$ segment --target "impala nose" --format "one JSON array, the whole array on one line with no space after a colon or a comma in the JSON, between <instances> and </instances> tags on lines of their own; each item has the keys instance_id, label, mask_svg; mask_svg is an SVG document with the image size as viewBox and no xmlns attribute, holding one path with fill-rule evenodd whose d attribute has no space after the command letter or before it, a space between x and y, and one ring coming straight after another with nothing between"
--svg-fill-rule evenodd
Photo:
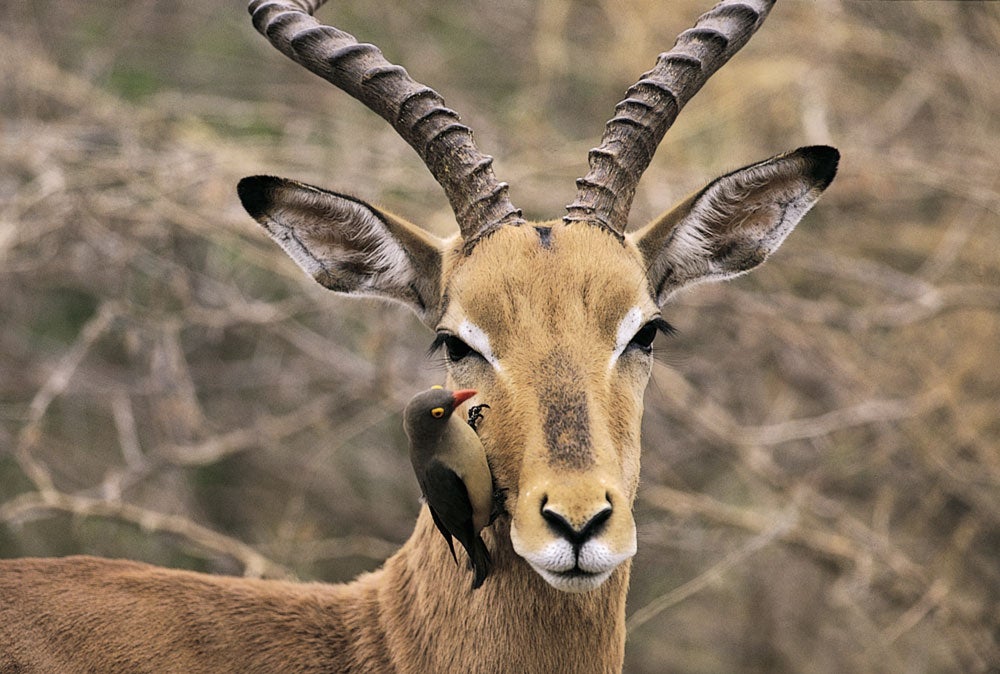
<instances>
[{"instance_id":1,"label":"impala nose","mask_svg":"<svg viewBox=\"0 0 1000 674\"><path fill-rule=\"evenodd\" d=\"M602 532L611 516L614 508L606 496L605 502L589 515L573 517L545 498L543 499L541 507L541 515L552 531L572 544L574 548L578 549L589 540Z\"/></svg>"},{"instance_id":2,"label":"impala nose","mask_svg":"<svg viewBox=\"0 0 1000 674\"><path fill-rule=\"evenodd\" d=\"M536 572L555 589L568 592L584 592L597 588L623 563L636 553L635 527L630 508L631 502L614 486L592 479L573 479L563 475L533 489L526 489L519 495L511 525L511 540L515 552L527 561Z\"/></svg>"}]
</instances>

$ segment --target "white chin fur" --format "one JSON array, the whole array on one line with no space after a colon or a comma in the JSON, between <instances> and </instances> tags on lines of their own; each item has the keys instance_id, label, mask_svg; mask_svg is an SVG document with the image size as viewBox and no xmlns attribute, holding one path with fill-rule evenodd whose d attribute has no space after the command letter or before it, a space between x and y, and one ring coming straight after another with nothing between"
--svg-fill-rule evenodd
<instances>
[{"instance_id":1,"label":"white chin fur","mask_svg":"<svg viewBox=\"0 0 1000 674\"><path fill-rule=\"evenodd\" d=\"M595 589L601 585L621 563L633 556L636 551L634 540L627 549L615 554L602 542L593 540L584 544L578 555L574 554L573 546L567 541L559 538L552 540L540 550L531 551L524 549L515 525L512 529L511 536L515 552L527 561L532 568L547 582L556 589L567 592L580 593Z\"/></svg>"},{"instance_id":2,"label":"white chin fur","mask_svg":"<svg viewBox=\"0 0 1000 674\"><path fill-rule=\"evenodd\" d=\"M548 583L557 590L570 593L584 593L598 588L611 574L613 569L601 573L582 575L565 575L561 573L552 572L529 562L533 569Z\"/></svg>"}]
</instances>

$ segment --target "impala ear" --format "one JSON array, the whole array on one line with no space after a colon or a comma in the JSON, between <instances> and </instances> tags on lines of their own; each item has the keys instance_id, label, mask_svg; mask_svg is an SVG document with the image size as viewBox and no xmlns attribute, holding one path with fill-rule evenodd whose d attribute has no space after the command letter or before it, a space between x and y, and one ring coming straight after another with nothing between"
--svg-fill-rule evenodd
<instances>
[{"instance_id":1,"label":"impala ear","mask_svg":"<svg viewBox=\"0 0 1000 674\"><path fill-rule=\"evenodd\" d=\"M680 288L700 282L727 279L747 272L760 264L777 249L834 178L840 153L832 147L814 146L799 149L738 170L721 177L646 227L630 235L642 253L655 299L661 305Z\"/></svg>"},{"instance_id":2,"label":"impala ear","mask_svg":"<svg viewBox=\"0 0 1000 674\"><path fill-rule=\"evenodd\" d=\"M406 221L357 199L286 179L267 176L255 176L242 179L236 188L243 206L302 269L322 285L334 291L356 295L371 295L399 301L409 306L426 322L434 321L439 303L441 268L441 244L435 238Z\"/></svg>"}]
</instances>

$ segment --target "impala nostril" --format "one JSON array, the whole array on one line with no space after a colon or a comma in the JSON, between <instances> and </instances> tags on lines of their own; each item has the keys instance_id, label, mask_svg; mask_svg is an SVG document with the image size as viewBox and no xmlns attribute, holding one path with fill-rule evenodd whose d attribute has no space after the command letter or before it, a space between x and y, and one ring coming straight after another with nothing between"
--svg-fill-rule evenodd
<instances>
[{"instance_id":1,"label":"impala nostril","mask_svg":"<svg viewBox=\"0 0 1000 674\"><path fill-rule=\"evenodd\" d=\"M577 532L570 522L562 515L553 509L547 507L543 504L541 511L541 515L553 532L560 536L572 541L576 538Z\"/></svg>"},{"instance_id":2,"label":"impala nostril","mask_svg":"<svg viewBox=\"0 0 1000 674\"><path fill-rule=\"evenodd\" d=\"M601 531L613 513L613 509L610 505L603 509L596 514L589 520L581 531L580 535L585 538L595 535Z\"/></svg>"},{"instance_id":3,"label":"impala nostril","mask_svg":"<svg viewBox=\"0 0 1000 674\"><path fill-rule=\"evenodd\" d=\"M586 521L578 525L573 522L556 508L548 506L548 498L543 498L540 514L553 533L569 541L575 546L581 545L591 538L601 533L613 514L613 506L609 502Z\"/></svg>"}]
</instances>

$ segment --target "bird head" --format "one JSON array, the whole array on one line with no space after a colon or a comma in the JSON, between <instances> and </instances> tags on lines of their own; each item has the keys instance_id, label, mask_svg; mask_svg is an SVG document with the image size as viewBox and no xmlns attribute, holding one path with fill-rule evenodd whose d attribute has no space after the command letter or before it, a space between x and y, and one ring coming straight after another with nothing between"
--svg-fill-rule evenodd
<instances>
[{"instance_id":1,"label":"bird head","mask_svg":"<svg viewBox=\"0 0 1000 674\"><path fill-rule=\"evenodd\" d=\"M411 439L428 435L432 437L442 433L455 410L464 402L476 395L477 390L467 389L452 391L439 386L435 386L414 396L407 405L404 411L404 428Z\"/></svg>"}]
</instances>

